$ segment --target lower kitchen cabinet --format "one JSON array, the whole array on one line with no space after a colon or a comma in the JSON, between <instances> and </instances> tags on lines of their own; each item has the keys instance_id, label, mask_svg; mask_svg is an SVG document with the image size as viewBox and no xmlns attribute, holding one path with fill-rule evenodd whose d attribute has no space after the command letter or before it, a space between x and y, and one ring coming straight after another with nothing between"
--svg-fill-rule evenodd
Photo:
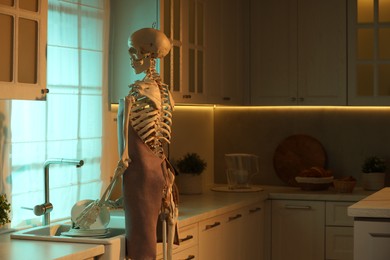
<instances>
[{"instance_id":1,"label":"lower kitchen cabinet","mask_svg":"<svg viewBox=\"0 0 390 260\"><path fill-rule=\"evenodd\" d=\"M347 216L347 209L353 202L331 201L315 201L293 200L272 200L271 213L272 230L271 235L271 259L274 260L318 260L353 260L353 218Z\"/></svg>"},{"instance_id":2,"label":"lower kitchen cabinet","mask_svg":"<svg viewBox=\"0 0 390 260\"><path fill-rule=\"evenodd\" d=\"M347 208L354 203L348 202L326 202L326 230L325 239L326 247L325 258L328 260L353 260L353 218L347 215Z\"/></svg>"},{"instance_id":3,"label":"lower kitchen cabinet","mask_svg":"<svg viewBox=\"0 0 390 260\"><path fill-rule=\"evenodd\" d=\"M199 223L199 259L227 260L231 259L250 260L255 259L262 260L264 255L263 244L264 207L264 203L258 203L253 205L205 220Z\"/></svg>"},{"instance_id":4,"label":"lower kitchen cabinet","mask_svg":"<svg viewBox=\"0 0 390 260\"><path fill-rule=\"evenodd\" d=\"M248 206L244 207L203 220L183 226L179 226L179 234L180 246L174 245L173 252L173 260L188 260L192 259L211 260L264 260L264 202L259 202ZM162 244L157 244L157 259L163 259Z\"/></svg>"},{"instance_id":5,"label":"lower kitchen cabinet","mask_svg":"<svg viewBox=\"0 0 390 260\"><path fill-rule=\"evenodd\" d=\"M382 218L384 219L369 219L361 218L354 222L354 260L386 260L390 259L390 219Z\"/></svg>"},{"instance_id":6,"label":"lower kitchen cabinet","mask_svg":"<svg viewBox=\"0 0 390 260\"><path fill-rule=\"evenodd\" d=\"M272 224L271 252L272 260L324 260L325 209L325 202L321 201L309 201L287 200L272 200Z\"/></svg>"}]
</instances>

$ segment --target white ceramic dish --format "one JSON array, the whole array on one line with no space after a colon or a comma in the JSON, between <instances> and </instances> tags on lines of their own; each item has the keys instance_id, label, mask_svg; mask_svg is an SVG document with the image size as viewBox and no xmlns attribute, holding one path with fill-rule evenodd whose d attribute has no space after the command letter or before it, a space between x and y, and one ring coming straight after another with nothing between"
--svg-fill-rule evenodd
<instances>
[{"instance_id":1,"label":"white ceramic dish","mask_svg":"<svg viewBox=\"0 0 390 260\"><path fill-rule=\"evenodd\" d=\"M101 230L106 228L110 221L110 215L109 211L106 206L102 206L100 209L100 213L98 217L96 218L96 222L91 225L90 228L91 230L95 229L97 230ZM94 202L94 200L82 200L78 202L72 207L71 214L71 219L73 223L75 220L80 214L89 204Z\"/></svg>"}]
</instances>

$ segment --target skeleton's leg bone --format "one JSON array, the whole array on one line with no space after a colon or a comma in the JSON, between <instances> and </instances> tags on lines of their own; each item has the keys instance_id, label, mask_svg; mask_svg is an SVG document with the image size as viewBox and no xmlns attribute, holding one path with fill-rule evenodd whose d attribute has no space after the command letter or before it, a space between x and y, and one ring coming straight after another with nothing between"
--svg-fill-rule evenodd
<instances>
[{"instance_id":1,"label":"skeleton's leg bone","mask_svg":"<svg viewBox=\"0 0 390 260\"><path fill-rule=\"evenodd\" d=\"M166 217L164 216L162 225L163 239L163 259L166 260L167 260L167 224Z\"/></svg>"}]
</instances>

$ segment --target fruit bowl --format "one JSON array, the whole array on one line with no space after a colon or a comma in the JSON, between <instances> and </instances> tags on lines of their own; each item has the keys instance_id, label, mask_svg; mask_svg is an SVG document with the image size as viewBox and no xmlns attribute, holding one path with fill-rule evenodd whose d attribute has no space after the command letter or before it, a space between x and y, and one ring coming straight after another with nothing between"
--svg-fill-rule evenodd
<instances>
[{"instance_id":1,"label":"fruit bowl","mask_svg":"<svg viewBox=\"0 0 390 260\"><path fill-rule=\"evenodd\" d=\"M329 177L301 177L297 176L295 179L298 184L299 187L303 190L325 190L329 188L333 181L333 176Z\"/></svg>"}]
</instances>

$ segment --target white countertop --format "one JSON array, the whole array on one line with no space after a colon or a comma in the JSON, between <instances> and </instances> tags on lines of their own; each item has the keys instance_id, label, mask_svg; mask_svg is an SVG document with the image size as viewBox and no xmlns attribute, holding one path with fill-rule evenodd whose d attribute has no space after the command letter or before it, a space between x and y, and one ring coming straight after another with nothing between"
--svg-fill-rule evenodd
<instances>
[{"instance_id":1,"label":"white countertop","mask_svg":"<svg viewBox=\"0 0 390 260\"><path fill-rule=\"evenodd\" d=\"M200 195L183 195L179 196L179 221L182 226L204 219L241 208L266 199L301 200L341 201L356 202L364 198L373 193L372 191L366 191L359 187L355 188L352 193L338 193L332 188L320 191L309 191L303 190L297 187L281 186L261 186L263 191L244 193L218 192L212 191L207 191Z\"/></svg>"},{"instance_id":2,"label":"white countertop","mask_svg":"<svg viewBox=\"0 0 390 260\"><path fill-rule=\"evenodd\" d=\"M354 217L380 218L390 218L390 186L381 190L369 196L354 204L348 208L348 215Z\"/></svg>"},{"instance_id":3,"label":"white countertop","mask_svg":"<svg viewBox=\"0 0 390 260\"><path fill-rule=\"evenodd\" d=\"M206 191L200 195L183 195L179 196L179 222L182 226L205 219L250 205L254 203L268 199L283 199L306 200L341 201L358 201L373 193L364 190L360 188L356 188L353 193L337 193L333 188L323 191L304 191L297 187L279 186L261 186L263 191L244 193L239 193ZM105 246L96 244L86 244L51 242L45 242L26 240L22 240L10 239L10 234L4 234L0 236L0 245L1 259L8 260L31 259L31 260L52 259L83 259L103 254Z\"/></svg>"},{"instance_id":4,"label":"white countertop","mask_svg":"<svg viewBox=\"0 0 390 260\"><path fill-rule=\"evenodd\" d=\"M22 259L39 260L45 259L46 260L54 259L59 260L66 260L85 259L104 254L105 250L104 245L92 244L64 243L54 242L10 239L9 234L0 235L0 259L5 260L18 260Z\"/></svg>"}]
</instances>

